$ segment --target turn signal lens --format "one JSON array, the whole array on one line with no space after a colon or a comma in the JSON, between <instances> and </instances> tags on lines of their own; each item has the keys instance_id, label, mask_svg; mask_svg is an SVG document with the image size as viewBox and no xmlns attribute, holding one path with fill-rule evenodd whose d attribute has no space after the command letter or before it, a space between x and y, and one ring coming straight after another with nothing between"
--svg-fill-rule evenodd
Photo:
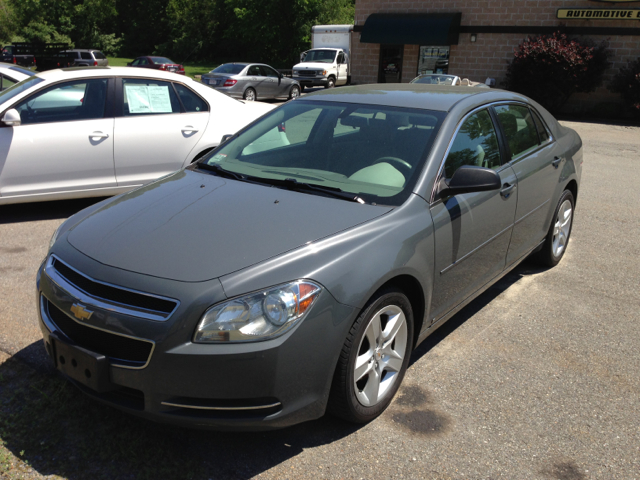
<instances>
[{"instance_id":1,"label":"turn signal lens","mask_svg":"<svg viewBox=\"0 0 640 480\"><path fill-rule=\"evenodd\" d=\"M292 328L302 320L320 294L322 287L312 282L304 280L300 280L291 283L282 285L234 299L214 306L207 310L199 323L194 336L194 343L243 342L260 341L277 337L283 334Z\"/></svg>"}]
</instances>

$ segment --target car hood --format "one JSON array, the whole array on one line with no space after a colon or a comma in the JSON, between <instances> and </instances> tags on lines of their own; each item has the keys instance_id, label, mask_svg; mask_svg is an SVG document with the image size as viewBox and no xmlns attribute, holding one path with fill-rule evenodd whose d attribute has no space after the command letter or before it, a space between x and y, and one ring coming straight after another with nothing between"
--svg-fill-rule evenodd
<instances>
[{"instance_id":1,"label":"car hood","mask_svg":"<svg viewBox=\"0 0 640 480\"><path fill-rule=\"evenodd\" d=\"M391 210L387 207L374 206L247 183L189 170L182 170L163 179L113 199L70 228L67 240L77 250L99 262L117 268L168 279L191 282L205 281L231 273L375 218Z\"/></svg>"},{"instance_id":2,"label":"car hood","mask_svg":"<svg viewBox=\"0 0 640 480\"><path fill-rule=\"evenodd\" d=\"M326 70L333 66L333 63L317 62L308 62L304 63L300 63L294 66L292 70L302 70L311 69L315 70L320 69Z\"/></svg>"}]
</instances>

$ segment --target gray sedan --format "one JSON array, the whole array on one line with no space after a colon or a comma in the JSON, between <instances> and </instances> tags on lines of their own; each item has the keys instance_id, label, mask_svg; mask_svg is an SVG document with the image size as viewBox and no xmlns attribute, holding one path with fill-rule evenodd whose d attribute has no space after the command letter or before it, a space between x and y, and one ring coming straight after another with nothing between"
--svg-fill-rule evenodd
<instances>
[{"instance_id":1,"label":"gray sedan","mask_svg":"<svg viewBox=\"0 0 640 480\"><path fill-rule=\"evenodd\" d=\"M207 74L202 75L201 82L215 89L232 97L252 101L259 99L276 98L295 98L300 95L301 89L297 81L284 76L270 66L264 64L242 63L228 63L219 66Z\"/></svg>"},{"instance_id":2,"label":"gray sedan","mask_svg":"<svg viewBox=\"0 0 640 480\"><path fill-rule=\"evenodd\" d=\"M351 422L369 422L385 411L399 388L413 350L449 318L530 255L549 268L561 261L568 245L582 170L582 143L575 131L561 126L539 103L506 91L419 85L367 85L315 93L274 109L196 163L137 190L96 204L70 218L57 229L37 277L38 304L45 347L56 367L85 393L117 408L153 420L197 427L224 429L263 429L283 427L322 416L327 411ZM283 134L288 141L272 141Z\"/></svg>"}]
</instances>

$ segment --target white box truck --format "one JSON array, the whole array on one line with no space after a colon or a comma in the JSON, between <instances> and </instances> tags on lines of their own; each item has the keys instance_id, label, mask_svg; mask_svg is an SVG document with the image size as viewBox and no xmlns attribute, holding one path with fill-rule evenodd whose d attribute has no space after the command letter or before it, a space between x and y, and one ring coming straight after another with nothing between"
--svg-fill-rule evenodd
<instances>
[{"instance_id":1,"label":"white box truck","mask_svg":"<svg viewBox=\"0 0 640 480\"><path fill-rule=\"evenodd\" d=\"M293 67L292 74L293 79L298 81L303 89L307 87L320 86L331 88L337 85L345 85L350 83L351 77L350 64L351 42L351 34L354 25L322 25L312 27L312 49L304 52L300 56L301 62Z\"/></svg>"}]
</instances>

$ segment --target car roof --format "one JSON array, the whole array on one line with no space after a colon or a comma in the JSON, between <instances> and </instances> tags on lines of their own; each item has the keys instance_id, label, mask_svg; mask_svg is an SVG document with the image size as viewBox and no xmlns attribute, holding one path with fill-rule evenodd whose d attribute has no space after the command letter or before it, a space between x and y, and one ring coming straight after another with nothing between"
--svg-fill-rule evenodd
<instances>
[{"instance_id":1,"label":"car roof","mask_svg":"<svg viewBox=\"0 0 640 480\"><path fill-rule=\"evenodd\" d=\"M64 50L64 52L88 52L101 51L98 49L67 49L69 50Z\"/></svg>"},{"instance_id":2,"label":"car roof","mask_svg":"<svg viewBox=\"0 0 640 480\"><path fill-rule=\"evenodd\" d=\"M37 73L37 76L48 81L56 81L68 79L113 76L137 77L148 78L154 78L171 81L193 81L191 78L165 71L127 67L110 67L73 67L61 69L50 70Z\"/></svg>"},{"instance_id":3,"label":"car roof","mask_svg":"<svg viewBox=\"0 0 640 480\"><path fill-rule=\"evenodd\" d=\"M464 100L471 100L467 103L481 105L486 103L507 100L526 101L525 97L515 93L497 89L473 89L467 86L461 87L419 84L372 84L337 88L311 93L295 101L303 101L307 100L337 102L417 108L447 112L451 110L455 105Z\"/></svg>"}]
</instances>

